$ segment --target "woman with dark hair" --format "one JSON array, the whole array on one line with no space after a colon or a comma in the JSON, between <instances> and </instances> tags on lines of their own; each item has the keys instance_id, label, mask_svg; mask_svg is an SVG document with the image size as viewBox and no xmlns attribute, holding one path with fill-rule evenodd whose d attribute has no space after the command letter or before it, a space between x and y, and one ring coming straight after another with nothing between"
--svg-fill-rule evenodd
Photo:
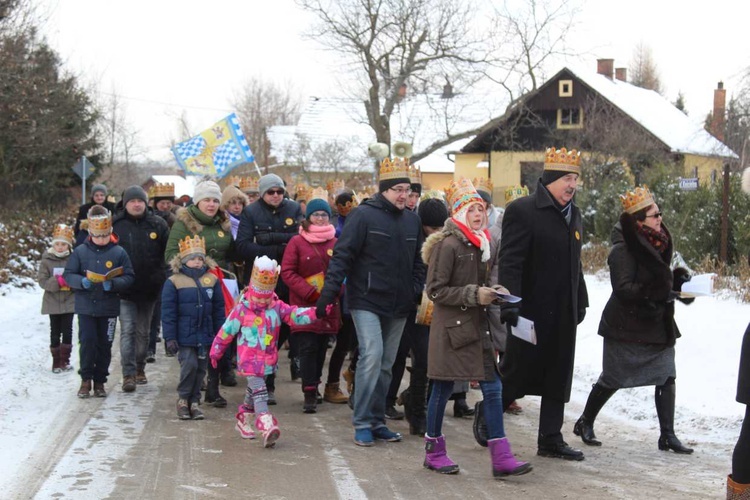
<instances>
[{"instance_id":1,"label":"woman with dark hair","mask_svg":"<svg viewBox=\"0 0 750 500\"><path fill-rule=\"evenodd\" d=\"M658 448L688 455L694 451L683 445L674 433L675 395L675 342L680 333L674 320L674 300L689 304L695 299L681 298L679 292L683 284L691 279L688 271L683 268L670 269L673 252L673 243L670 233L662 221L662 213L645 185L620 196L624 210L612 233L612 247L608 260L613 291L604 309L599 327L599 335L604 336L603 371L591 390L583 413L574 426L574 433L580 436L586 445L601 446L594 433L594 421L600 410L612 395L620 388L655 386L655 402L660 428Z\"/></svg>"}]
</instances>

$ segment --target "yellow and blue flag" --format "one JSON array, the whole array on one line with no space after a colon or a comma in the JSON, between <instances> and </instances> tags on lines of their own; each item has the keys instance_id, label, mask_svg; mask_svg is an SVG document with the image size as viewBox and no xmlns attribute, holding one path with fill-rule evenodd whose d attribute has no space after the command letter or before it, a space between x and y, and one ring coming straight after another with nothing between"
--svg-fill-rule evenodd
<instances>
[{"instance_id":1,"label":"yellow and blue flag","mask_svg":"<svg viewBox=\"0 0 750 500\"><path fill-rule=\"evenodd\" d=\"M172 147L172 151L180 167L189 175L208 175L221 178L234 168L242 164L254 162L254 156L240 126L237 114L233 113L200 134Z\"/></svg>"}]
</instances>

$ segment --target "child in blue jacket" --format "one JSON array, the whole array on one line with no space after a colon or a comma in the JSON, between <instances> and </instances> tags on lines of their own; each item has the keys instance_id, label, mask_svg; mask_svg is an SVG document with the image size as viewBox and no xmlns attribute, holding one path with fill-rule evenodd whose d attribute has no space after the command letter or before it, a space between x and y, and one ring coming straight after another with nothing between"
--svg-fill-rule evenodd
<instances>
[{"instance_id":1,"label":"child in blue jacket","mask_svg":"<svg viewBox=\"0 0 750 500\"><path fill-rule=\"evenodd\" d=\"M165 283L162 290L162 331L168 352L176 354L181 367L178 385L177 415L180 420L201 420L205 417L199 407L201 384L206 374L208 353L215 335L225 321L225 309L220 279L209 271L217 266L216 262L206 256L204 238L187 236L184 240L179 241L179 253L169 262L173 273Z\"/></svg>"},{"instance_id":2,"label":"child in blue jacket","mask_svg":"<svg viewBox=\"0 0 750 500\"><path fill-rule=\"evenodd\" d=\"M111 359L111 351L120 304L118 293L130 287L135 279L134 271L130 260L125 250L118 245L116 236L112 234L111 214L104 206L96 205L89 210L87 219L89 235L83 243L75 248L65 268L63 275L64 281L74 290L75 300L75 311L78 315L79 327L79 342L80 374L82 381L78 394L78 398L89 398L93 381L94 397L106 397L105 383L109 374L108 370Z\"/></svg>"}]
</instances>

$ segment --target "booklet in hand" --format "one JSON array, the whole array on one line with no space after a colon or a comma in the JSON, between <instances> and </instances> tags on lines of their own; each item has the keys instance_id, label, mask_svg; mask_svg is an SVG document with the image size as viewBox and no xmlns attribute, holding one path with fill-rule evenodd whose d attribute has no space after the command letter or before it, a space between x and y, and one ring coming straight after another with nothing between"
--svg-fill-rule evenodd
<instances>
[{"instance_id":1,"label":"booklet in hand","mask_svg":"<svg viewBox=\"0 0 750 500\"><path fill-rule=\"evenodd\" d=\"M87 269L86 273L86 277L93 283L101 283L110 280L123 274L123 267L118 267L111 270L105 274L96 273Z\"/></svg>"},{"instance_id":2,"label":"booklet in hand","mask_svg":"<svg viewBox=\"0 0 750 500\"><path fill-rule=\"evenodd\" d=\"M509 327L512 335L532 344L537 345L537 338L533 321L523 317L519 317L517 325L515 327L511 326Z\"/></svg>"},{"instance_id":3,"label":"booklet in hand","mask_svg":"<svg viewBox=\"0 0 750 500\"><path fill-rule=\"evenodd\" d=\"M499 293L501 292L496 292L497 297L500 303L509 303L514 304L519 302L523 299L522 298L509 294Z\"/></svg>"},{"instance_id":4,"label":"booklet in hand","mask_svg":"<svg viewBox=\"0 0 750 500\"><path fill-rule=\"evenodd\" d=\"M684 298L690 298L700 296L710 296L714 294L714 279L717 275L713 273L707 273L694 276L687 282L682 285L680 293L680 296Z\"/></svg>"}]
</instances>

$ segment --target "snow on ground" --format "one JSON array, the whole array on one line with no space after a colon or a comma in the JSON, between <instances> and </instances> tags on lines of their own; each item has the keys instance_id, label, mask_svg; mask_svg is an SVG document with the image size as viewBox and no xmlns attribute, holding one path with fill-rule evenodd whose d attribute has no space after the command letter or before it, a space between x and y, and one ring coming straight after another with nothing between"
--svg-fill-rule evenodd
<instances>
[{"instance_id":1,"label":"snow on ground","mask_svg":"<svg viewBox=\"0 0 750 500\"><path fill-rule=\"evenodd\" d=\"M0 491L4 491L14 480L28 458L52 453L45 446L47 433L59 431L60 409L71 404L80 381L76 372L52 374L49 350L49 318L40 314L42 292L39 288L27 289L5 288L0 296L0 379L0 440L3 444L0 454ZM676 429L679 436L691 443L709 439L717 444L716 453L726 454L736 441L745 407L735 402L735 395L741 339L750 318L750 305L739 303L731 298L700 297L690 306L676 304L676 319L683 336L677 343L677 402ZM596 381L601 368L602 339L596 333L601 312L611 291L607 276L586 276L590 305L586 319L579 328L572 405L582 409L592 383ZM602 411L608 416L647 429L658 429L653 400L653 387L620 390ZM119 366L112 366L109 388L117 390ZM71 363L77 367L78 357L75 351ZM74 325L74 342L77 337L77 326Z\"/></svg>"}]
</instances>

